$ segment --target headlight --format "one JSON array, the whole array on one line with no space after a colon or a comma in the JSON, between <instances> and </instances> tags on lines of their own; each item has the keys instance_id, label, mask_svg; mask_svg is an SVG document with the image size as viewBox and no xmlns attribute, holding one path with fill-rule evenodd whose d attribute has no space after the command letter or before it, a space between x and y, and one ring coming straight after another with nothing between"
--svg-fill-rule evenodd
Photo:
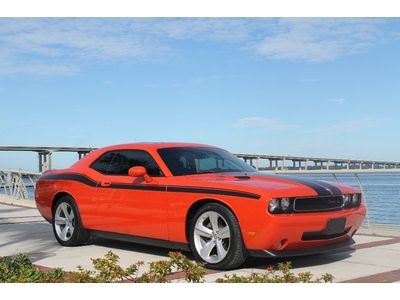
<instances>
[{"instance_id":1,"label":"headlight","mask_svg":"<svg viewBox=\"0 0 400 300\"><path fill-rule=\"evenodd\" d=\"M287 211L290 207L291 202L289 198L282 198L280 201L281 207L283 211Z\"/></svg>"},{"instance_id":2,"label":"headlight","mask_svg":"<svg viewBox=\"0 0 400 300\"><path fill-rule=\"evenodd\" d=\"M279 200L277 199L272 199L269 203L269 211L272 213L274 213L278 211L279 209Z\"/></svg>"},{"instance_id":3,"label":"headlight","mask_svg":"<svg viewBox=\"0 0 400 300\"><path fill-rule=\"evenodd\" d=\"M361 205L362 195L363 194L348 194L343 196L344 203L344 207L351 208L357 207Z\"/></svg>"},{"instance_id":4,"label":"headlight","mask_svg":"<svg viewBox=\"0 0 400 300\"><path fill-rule=\"evenodd\" d=\"M352 195L344 195L343 198L344 202L344 206L346 206L346 207L350 205L351 205Z\"/></svg>"},{"instance_id":5,"label":"headlight","mask_svg":"<svg viewBox=\"0 0 400 300\"><path fill-rule=\"evenodd\" d=\"M271 199L268 205L268 210L269 212L274 214L285 213L290 213L292 210L292 199L290 198L278 198L276 199Z\"/></svg>"}]
</instances>

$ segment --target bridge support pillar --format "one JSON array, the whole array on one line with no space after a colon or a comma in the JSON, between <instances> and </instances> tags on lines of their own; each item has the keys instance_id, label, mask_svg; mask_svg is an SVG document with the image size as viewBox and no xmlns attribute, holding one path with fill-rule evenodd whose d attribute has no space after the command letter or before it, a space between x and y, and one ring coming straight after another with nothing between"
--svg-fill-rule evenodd
<instances>
[{"instance_id":1,"label":"bridge support pillar","mask_svg":"<svg viewBox=\"0 0 400 300\"><path fill-rule=\"evenodd\" d=\"M78 154L78 158L79 160L86 156L86 155L90 153L86 151L81 151L77 152ZM247 161L245 158L245 163Z\"/></svg>"},{"instance_id":2,"label":"bridge support pillar","mask_svg":"<svg viewBox=\"0 0 400 300\"><path fill-rule=\"evenodd\" d=\"M42 172L53 169L52 168L52 152L38 152L39 158L39 172Z\"/></svg>"},{"instance_id":3,"label":"bridge support pillar","mask_svg":"<svg viewBox=\"0 0 400 300\"><path fill-rule=\"evenodd\" d=\"M257 157L256 160L256 166L255 166L257 171L259 171L260 167L260 157Z\"/></svg>"}]
</instances>

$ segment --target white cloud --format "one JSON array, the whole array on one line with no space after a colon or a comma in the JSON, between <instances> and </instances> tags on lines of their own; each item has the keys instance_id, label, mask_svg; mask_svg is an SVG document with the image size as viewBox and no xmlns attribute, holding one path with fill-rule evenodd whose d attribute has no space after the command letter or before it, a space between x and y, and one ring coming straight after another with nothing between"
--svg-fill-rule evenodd
<instances>
[{"instance_id":1,"label":"white cloud","mask_svg":"<svg viewBox=\"0 0 400 300\"><path fill-rule=\"evenodd\" d=\"M367 116L356 120L348 120L335 123L328 126L316 128L310 128L290 123L285 122L278 118L252 117L247 117L239 119L234 125L235 127L242 128L262 128L275 131L294 130L302 134L310 133L313 134L332 135L352 133L380 126L389 119L373 116Z\"/></svg>"},{"instance_id":2,"label":"white cloud","mask_svg":"<svg viewBox=\"0 0 400 300\"><path fill-rule=\"evenodd\" d=\"M383 20L361 19L318 19L310 18L304 19L292 18L278 20L271 33L267 33L267 36L260 42L254 44L254 48L259 54L276 59L280 59L303 60L313 62L320 62L331 61L343 56L357 53L379 42L380 36L379 26L382 24Z\"/></svg>"},{"instance_id":3,"label":"white cloud","mask_svg":"<svg viewBox=\"0 0 400 300\"><path fill-rule=\"evenodd\" d=\"M236 122L235 127L248 128L262 128L272 130L286 130L292 128L293 126L289 124L284 122L277 118L273 118L253 117L245 117L247 118L242 118L240 119Z\"/></svg>"},{"instance_id":4,"label":"white cloud","mask_svg":"<svg viewBox=\"0 0 400 300\"><path fill-rule=\"evenodd\" d=\"M129 23L115 19L22 19L20 23L18 19L6 19L1 22L0 31L1 35L0 40L7 49L12 49L14 54L28 53L42 55L49 57L58 57L63 56L67 57L84 58L103 59L123 57L138 57L145 56L148 50L145 42L134 35L129 29ZM7 26L2 26L6 23Z\"/></svg>"},{"instance_id":5,"label":"white cloud","mask_svg":"<svg viewBox=\"0 0 400 300\"><path fill-rule=\"evenodd\" d=\"M144 59L151 59L156 51L167 51L166 47L158 46L156 42L147 41L145 37L136 35L129 26L132 21L115 19L7 19L0 19L0 74L59 75L69 75L77 72L84 63L93 60Z\"/></svg>"},{"instance_id":6,"label":"white cloud","mask_svg":"<svg viewBox=\"0 0 400 300\"><path fill-rule=\"evenodd\" d=\"M44 76L53 75L71 75L75 74L79 71L75 66L69 65L56 64L34 63L23 65L19 64L11 65L5 65L1 66L0 71L0 75L40 75Z\"/></svg>"},{"instance_id":7,"label":"white cloud","mask_svg":"<svg viewBox=\"0 0 400 300\"><path fill-rule=\"evenodd\" d=\"M329 126L318 128L312 130L313 133L328 134L343 134L350 133L371 128L378 127L388 119L383 118L379 118L374 116L368 116L355 120L349 120L336 123Z\"/></svg>"},{"instance_id":8,"label":"white cloud","mask_svg":"<svg viewBox=\"0 0 400 300\"><path fill-rule=\"evenodd\" d=\"M145 32L148 35L155 37L160 37L180 40L181 39L212 40L216 41L239 42L246 41L253 38L254 32L263 28L272 22L272 19L244 18L157 18L155 19L141 19L140 22L132 22L131 28L137 33L141 33Z\"/></svg>"},{"instance_id":9,"label":"white cloud","mask_svg":"<svg viewBox=\"0 0 400 300\"><path fill-rule=\"evenodd\" d=\"M0 69L3 69L2 74L34 74L51 75L72 74L91 61L157 61L181 55L178 42L182 40L195 40L199 42L229 43L245 53L255 54L274 59L285 59L318 62L330 61L346 55L357 53L387 39L388 33L382 30L381 26L387 21L383 19L300 19L296 18L286 19L264 18L38 18L1 18L0 23Z\"/></svg>"}]
</instances>

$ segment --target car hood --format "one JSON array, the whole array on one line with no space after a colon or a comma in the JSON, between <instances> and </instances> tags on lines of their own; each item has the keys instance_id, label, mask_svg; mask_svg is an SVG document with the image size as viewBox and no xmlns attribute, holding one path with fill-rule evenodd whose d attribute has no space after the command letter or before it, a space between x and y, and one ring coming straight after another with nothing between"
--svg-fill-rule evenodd
<instances>
[{"instance_id":1,"label":"car hood","mask_svg":"<svg viewBox=\"0 0 400 300\"><path fill-rule=\"evenodd\" d=\"M255 172L253 173L231 173L205 174L186 176L186 182L196 186L209 187L216 187L226 189L248 192L270 197L290 197L323 196L342 195L342 194L359 192L358 190L348 186L334 182L330 182L321 180L313 180L302 177L269 174L267 173Z\"/></svg>"}]
</instances>

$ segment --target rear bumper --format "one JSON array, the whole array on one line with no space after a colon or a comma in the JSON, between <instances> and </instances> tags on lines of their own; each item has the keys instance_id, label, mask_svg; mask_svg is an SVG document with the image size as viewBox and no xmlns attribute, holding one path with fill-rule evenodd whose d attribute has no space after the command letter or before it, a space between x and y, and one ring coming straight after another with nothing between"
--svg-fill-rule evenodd
<instances>
[{"instance_id":1,"label":"rear bumper","mask_svg":"<svg viewBox=\"0 0 400 300\"><path fill-rule=\"evenodd\" d=\"M298 249L278 251L264 250L248 250L250 256L257 257L289 257L302 256L316 254L320 254L332 252L336 252L338 250L344 250L348 247L348 250L354 250L350 246L356 243L352 238L348 240L344 241L338 243L326 245L318 247L307 248L303 249Z\"/></svg>"}]
</instances>

